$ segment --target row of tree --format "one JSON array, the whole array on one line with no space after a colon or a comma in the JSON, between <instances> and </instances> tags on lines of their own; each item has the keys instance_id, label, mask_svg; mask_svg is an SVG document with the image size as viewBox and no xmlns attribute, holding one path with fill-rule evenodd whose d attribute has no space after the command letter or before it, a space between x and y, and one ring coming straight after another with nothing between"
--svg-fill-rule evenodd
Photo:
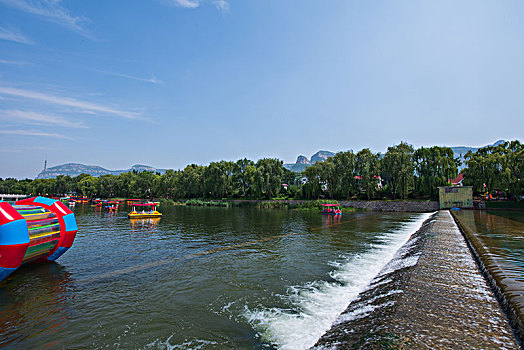
<instances>
[{"instance_id":1,"label":"row of tree","mask_svg":"<svg viewBox=\"0 0 524 350\"><path fill-rule=\"evenodd\" d=\"M437 198L438 194L437 186L442 186L448 184L450 179L455 178L460 164L458 160L454 158L451 148L442 147L420 148L416 150L410 145L403 143L390 147L384 155L372 153L369 149L364 149L355 154L351 151L341 152L323 162L314 164L303 172L308 181L303 185L303 195L308 198L317 198L326 193L329 198L344 199L355 198L378 199L389 198L393 199L400 198Z\"/></svg>"},{"instance_id":2,"label":"row of tree","mask_svg":"<svg viewBox=\"0 0 524 350\"><path fill-rule=\"evenodd\" d=\"M268 199L277 197L315 199L319 198L346 199L358 198L367 199L426 198L437 199L439 186L446 185L457 175L460 162L447 147L414 148L405 142L389 148L384 155L364 149L356 153L352 151L340 152L323 162L318 162L306 168L303 173L295 173L285 168L281 160L268 158L261 159L256 162L248 159L242 159L235 162L225 161L213 162L206 166L192 164L181 170L169 170L163 174L143 171L93 177L85 173L75 177L59 176L53 179L18 180L14 179L0 179L0 193L46 195L72 193L93 197L161 198L180 199L198 198L207 199L238 198ZM524 191L520 179L523 169L523 145L517 140L499 146L482 148L477 153L467 153L466 184L472 184L477 193L496 188L518 199Z\"/></svg>"},{"instance_id":3,"label":"row of tree","mask_svg":"<svg viewBox=\"0 0 524 350\"><path fill-rule=\"evenodd\" d=\"M147 171L139 172L135 171L114 175L103 175L97 178L84 173L75 177L60 175L53 179L18 180L10 178L4 180L0 179L0 193L47 195L73 193L90 197L110 198L115 197L140 198L166 198L177 199L200 198L218 199L238 197L261 198L272 198L281 194L285 189L284 184L296 182L297 174L283 167L283 162L277 159L264 158L254 162L248 159L242 159L235 162L225 161L213 162L206 166L191 164L183 170L169 170L162 174Z\"/></svg>"},{"instance_id":4,"label":"row of tree","mask_svg":"<svg viewBox=\"0 0 524 350\"><path fill-rule=\"evenodd\" d=\"M495 146L490 146L479 149L477 152L468 152L465 157L468 166L464 171L464 184L473 186L475 192L480 193L497 191L510 198L516 199L520 199L524 192L524 152L524 145L517 141L513 141Z\"/></svg>"}]
</instances>

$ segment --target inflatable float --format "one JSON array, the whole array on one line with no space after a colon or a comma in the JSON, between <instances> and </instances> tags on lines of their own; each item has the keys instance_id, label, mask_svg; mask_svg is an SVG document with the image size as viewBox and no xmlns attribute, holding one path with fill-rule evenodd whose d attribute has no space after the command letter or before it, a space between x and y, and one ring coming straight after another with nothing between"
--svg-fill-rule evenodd
<instances>
[{"instance_id":1,"label":"inflatable float","mask_svg":"<svg viewBox=\"0 0 524 350\"><path fill-rule=\"evenodd\" d=\"M77 232L77 223L73 212L60 201L43 197L35 197L17 201L14 206L0 200L0 281L3 280L23 264L31 262L55 261L72 246Z\"/></svg>"}]
</instances>

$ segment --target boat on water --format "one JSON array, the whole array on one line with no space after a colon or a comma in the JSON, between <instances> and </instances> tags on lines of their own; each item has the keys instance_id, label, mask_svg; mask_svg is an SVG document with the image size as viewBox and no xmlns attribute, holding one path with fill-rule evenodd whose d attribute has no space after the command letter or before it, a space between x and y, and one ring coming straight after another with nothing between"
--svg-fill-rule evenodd
<instances>
[{"instance_id":1,"label":"boat on water","mask_svg":"<svg viewBox=\"0 0 524 350\"><path fill-rule=\"evenodd\" d=\"M87 197L83 196L70 196L70 197L69 201L72 202L83 204L88 203L89 199Z\"/></svg>"},{"instance_id":2,"label":"boat on water","mask_svg":"<svg viewBox=\"0 0 524 350\"><path fill-rule=\"evenodd\" d=\"M340 204L322 204L322 214L327 215L342 215L342 212L340 208Z\"/></svg>"},{"instance_id":3,"label":"boat on water","mask_svg":"<svg viewBox=\"0 0 524 350\"><path fill-rule=\"evenodd\" d=\"M131 206L133 206L132 211L128 214L128 218L132 219L153 218L158 218L162 216L162 213L161 213L156 210L157 204L155 203L146 203L142 204L138 203L135 203ZM141 211L139 209L143 208ZM145 210L148 209L150 210Z\"/></svg>"},{"instance_id":4,"label":"boat on water","mask_svg":"<svg viewBox=\"0 0 524 350\"><path fill-rule=\"evenodd\" d=\"M106 208L111 212L113 211L114 212L118 211L118 202L116 201L105 201L104 204L106 204Z\"/></svg>"},{"instance_id":5,"label":"boat on water","mask_svg":"<svg viewBox=\"0 0 524 350\"><path fill-rule=\"evenodd\" d=\"M141 202L141 199L126 199L126 203L129 207L130 206L134 204L137 204Z\"/></svg>"},{"instance_id":6,"label":"boat on water","mask_svg":"<svg viewBox=\"0 0 524 350\"><path fill-rule=\"evenodd\" d=\"M103 200L99 199L95 199L91 202L94 203L90 206L95 207L101 207L103 203Z\"/></svg>"}]
</instances>

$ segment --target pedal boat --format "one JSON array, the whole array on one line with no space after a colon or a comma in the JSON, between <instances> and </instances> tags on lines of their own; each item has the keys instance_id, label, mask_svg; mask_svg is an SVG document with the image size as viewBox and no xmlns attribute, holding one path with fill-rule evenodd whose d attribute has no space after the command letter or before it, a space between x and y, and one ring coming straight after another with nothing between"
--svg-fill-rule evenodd
<instances>
[{"instance_id":1,"label":"pedal boat","mask_svg":"<svg viewBox=\"0 0 524 350\"><path fill-rule=\"evenodd\" d=\"M162 213L161 213L156 210L157 205L156 203L152 203L140 204L135 203L131 206L133 207L132 211L128 214L128 218L132 219L153 218L158 218L162 216ZM140 211L136 208L141 209L139 208L144 208L144 209ZM149 211L145 209L150 208Z\"/></svg>"},{"instance_id":2,"label":"pedal boat","mask_svg":"<svg viewBox=\"0 0 524 350\"><path fill-rule=\"evenodd\" d=\"M323 209L322 210L322 214L327 215L342 215L342 212L340 208L340 204L322 204Z\"/></svg>"}]
</instances>

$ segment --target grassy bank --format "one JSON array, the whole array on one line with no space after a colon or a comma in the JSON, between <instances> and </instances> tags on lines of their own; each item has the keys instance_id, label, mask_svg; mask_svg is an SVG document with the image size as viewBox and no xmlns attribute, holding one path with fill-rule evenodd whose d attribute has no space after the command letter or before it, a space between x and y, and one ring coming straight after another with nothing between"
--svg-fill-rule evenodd
<instances>
[{"instance_id":1,"label":"grassy bank","mask_svg":"<svg viewBox=\"0 0 524 350\"><path fill-rule=\"evenodd\" d=\"M239 201L225 200L209 201L196 199L192 199L184 202L177 202L171 201L175 205L179 203L183 205L194 206L209 206L232 207L248 207L262 209L279 209L313 211L321 211L322 207L322 204L336 204L339 202L335 200L318 200L298 201L277 199L267 200ZM350 212L358 210L354 208L340 208L344 212Z\"/></svg>"},{"instance_id":2,"label":"grassy bank","mask_svg":"<svg viewBox=\"0 0 524 350\"><path fill-rule=\"evenodd\" d=\"M344 212L351 212L361 210L381 211L390 212L430 212L438 210L438 202L432 201L409 200L389 201L384 201L378 200L374 201L360 200L343 201L331 200L297 200L276 198L267 200L243 199L233 199L211 200L196 199L173 201L166 201L166 204L196 206L233 207L243 207L265 209L279 209L313 211L320 212L322 209L322 204L341 204L341 210Z\"/></svg>"},{"instance_id":3,"label":"grassy bank","mask_svg":"<svg viewBox=\"0 0 524 350\"><path fill-rule=\"evenodd\" d=\"M231 206L231 202L226 200L215 200L217 201L209 200L211 201L206 200L194 199L190 199L185 202L185 205L192 206L202 206L223 207L229 207Z\"/></svg>"}]
</instances>

